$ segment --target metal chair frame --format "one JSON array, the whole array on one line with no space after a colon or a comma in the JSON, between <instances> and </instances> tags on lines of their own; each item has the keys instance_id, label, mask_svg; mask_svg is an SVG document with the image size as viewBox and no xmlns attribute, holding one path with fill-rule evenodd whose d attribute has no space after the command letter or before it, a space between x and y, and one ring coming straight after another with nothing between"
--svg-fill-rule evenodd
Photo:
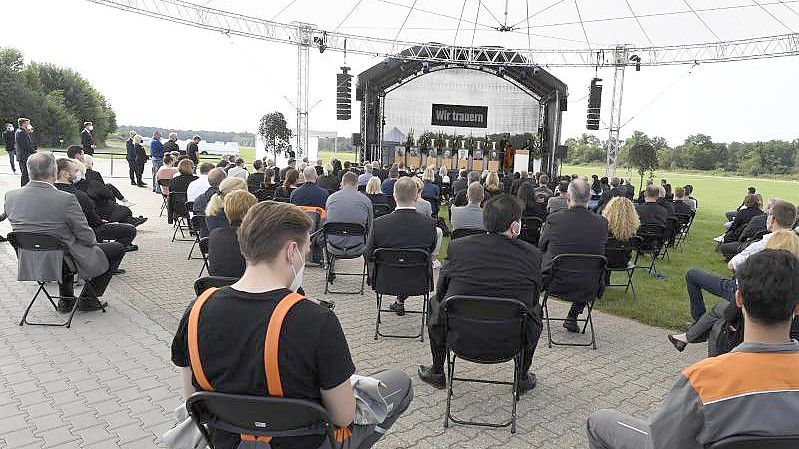
<instances>
[{"instance_id":1,"label":"metal chair frame","mask_svg":"<svg viewBox=\"0 0 799 449\"><path fill-rule=\"evenodd\" d=\"M535 246L537 246L539 242L541 234L541 230L543 225L543 221L540 217L534 216L524 216L520 218L522 226L519 238ZM531 239L532 236L538 236L534 239ZM534 223L534 227L530 226Z\"/></svg>"},{"instance_id":2,"label":"metal chair frame","mask_svg":"<svg viewBox=\"0 0 799 449\"><path fill-rule=\"evenodd\" d=\"M168 194L164 194L162 190L161 194L163 199L159 215L159 217L163 216L164 210L167 209L168 205L168 198L169 198ZM162 187L168 187L169 185L169 179L158 179L157 184Z\"/></svg>"},{"instance_id":3,"label":"metal chair frame","mask_svg":"<svg viewBox=\"0 0 799 449\"><path fill-rule=\"evenodd\" d=\"M741 435L727 438L709 445L709 449L793 449L799 446L799 436L795 435L791 436L767 436Z\"/></svg>"},{"instance_id":4,"label":"metal chair frame","mask_svg":"<svg viewBox=\"0 0 799 449\"><path fill-rule=\"evenodd\" d=\"M199 249L203 259L203 264L198 277L202 277L203 272L209 270L208 263L208 237L204 237L199 239L198 244Z\"/></svg>"},{"instance_id":5,"label":"metal chair frame","mask_svg":"<svg viewBox=\"0 0 799 449\"><path fill-rule=\"evenodd\" d=\"M560 342L552 339L550 321L566 321L567 318L550 318L549 315L547 303L549 296L562 299L566 299L556 294L552 294L547 290L544 291L544 296L542 302L542 307L547 330L548 346L550 349L553 345L558 346L567 346L586 347L591 346L593 350L597 350L595 331L592 318L593 307L596 301L602 298L604 290L604 275L607 258L602 255L574 254L562 254L557 256L553 260L553 266L558 260L570 257L580 257L600 259L603 261L603 267L598 276L598 289L597 293L593 299L586 303L587 312L586 318L577 318L576 323L583 323L580 333L585 334L586 328L590 327L591 342L585 343Z\"/></svg>"},{"instance_id":6,"label":"metal chair frame","mask_svg":"<svg viewBox=\"0 0 799 449\"><path fill-rule=\"evenodd\" d=\"M323 247L323 259L325 263L325 269L326 273L324 293L339 294L358 294L363 295L364 291L366 276L366 259L363 250L356 255L348 256L342 256L334 254L329 250L329 246L344 251L348 251L348 248L338 248L330 244L327 239L328 235L347 236L363 236L363 243L364 251L366 246L367 232L364 226L359 224L326 222L322 227L322 233L325 239ZM336 291L330 289L334 276L360 276L362 280L360 290L356 292ZM363 264L361 273L351 273L335 272L333 265L336 260L348 260L355 259L363 256ZM338 225L342 229L335 229Z\"/></svg>"},{"instance_id":7,"label":"metal chair frame","mask_svg":"<svg viewBox=\"0 0 799 449\"><path fill-rule=\"evenodd\" d=\"M526 316L529 312L527 306L520 301L513 299L489 297L467 296L456 295L448 298L441 305L444 326L445 346L447 350L447 392L446 409L444 421L444 427L448 429L450 420L457 424L496 428L511 427L511 433L516 434L517 404L519 397L519 383L523 374L522 370L527 339L526 330ZM447 346L446 339L447 331L449 324L447 318L447 308L450 302L454 302L462 299L512 303L519 306L522 312L520 331L520 346L517 353L510 358L489 361L469 358L461 356L462 359L475 363L484 364L500 364L514 359L513 382L480 379L455 377L455 363L458 355ZM512 386L512 406L511 417L509 421L499 423L462 420L454 416L451 411L451 401L453 394L453 385L455 381L475 383Z\"/></svg>"},{"instance_id":8,"label":"metal chair frame","mask_svg":"<svg viewBox=\"0 0 799 449\"><path fill-rule=\"evenodd\" d=\"M378 248L373 252L372 259L381 252L398 251L417 253L426 255L427 264L431 268L426 274L426 283L425 292L421 295L423 298L423 305L421 310L406 310L405 314L421 314L420 332L414 335L390 334L384 333L380 331L380 325L382 322L382 313L395 313L392 310L383 308L383 295L392 293L378 293L373 280L372 287L375 291L376 295L377 313L375 328L374 341L379 337L400 338L412 339L419 338L424 343L424 331L427 318L430 292L432 286L432 262L431 255L427 251L415 249L406 249ZM373 279L377 279L377 272L379 268L379 264L375 263Z\"/></svg>"},{"instance_id":9,"label":"metal chair frame","mask_svg":"<svg viewBox=\"0 0 799 449\"><path fill-rule=\"evenodd\" d=\"M630 243L619 248L614 249L618 251L630 251L630 259L626 267L612 267L606 266L606 271L609 272L609 281L606 285L606 287L625 287L625 293L632 289L633 301L637 300L637 296L633 280L636 268L638 268L637 264L640 253L636 250L640 244L641 238L638 236L633 236ZM612 283L612 272L626 272L628 279L626 283L616 284ZM606 248L606 257L607 255L607 246Z\"/></svg>"},{"instance_id":10,"label":"metal chair frame","mask_svg":"<svg viewBox=\"0 0 799 449\"><path fill-rule=\"evenodd\" d=\"M191 216L190 222L195 238L188 254L187 260L194 260L205 259L205 256L197 257L193 257L193 252L198 245L201 239L200 234L200 226L205 226L205 215L200 215L195 214Z\"/></svg>"},{"instance_id":11,"label":"metal chair frame","mask_svg":"<svg viewBox=\"0 0 799 449\"><path fill-rule=\"evenodd\" d=\"M182 204L186 214L181 214L175 213L174 209L176 205L176 199L173 199L179 194L185 195L186 192L170 192L169 195L168 214L171 214L173 221L173 226L174 230L171 242L178 241L194 241L195 239L186 237L184 230L189 231L190 235L192 231L188 210L185 209L185 201ZM181 238L176 237L178 230L181 234Z\"/></svg>"}]
</instances>

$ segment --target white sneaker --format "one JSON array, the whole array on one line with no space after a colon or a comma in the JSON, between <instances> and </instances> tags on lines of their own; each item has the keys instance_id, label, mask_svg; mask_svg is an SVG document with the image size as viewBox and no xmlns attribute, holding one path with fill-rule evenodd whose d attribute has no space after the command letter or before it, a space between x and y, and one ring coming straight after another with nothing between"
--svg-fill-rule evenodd
<instances>
[{"instance_id":1,"label":"white sneaker","mask_svg":"<svg viewBox=\"0 0 799 449\"><path fill-rule=\"evenodd\" d=\"M432 262L432 267L435 271L436 270L440 269L442 265L441 262L437 259Z\"/></svg>"}]
</instances>

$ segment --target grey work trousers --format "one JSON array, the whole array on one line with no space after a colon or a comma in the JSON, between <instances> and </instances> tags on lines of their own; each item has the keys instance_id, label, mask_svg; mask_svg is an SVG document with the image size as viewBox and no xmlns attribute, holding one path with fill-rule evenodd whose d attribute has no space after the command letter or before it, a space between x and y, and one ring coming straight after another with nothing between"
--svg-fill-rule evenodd
<instances>
[{"instance_id":1,"label":"grey work trousers","mask_svg":"<svg viewBox=\"0 0 799 449\"><path fill-rule=\"evenodd\" d=\"M642 420L631 417L615 410L602 409L591 414L587 421L587 433L590 449L649 449L653 447L650 436L650 428L648 423Z\"/></svg>"}]
</instances>

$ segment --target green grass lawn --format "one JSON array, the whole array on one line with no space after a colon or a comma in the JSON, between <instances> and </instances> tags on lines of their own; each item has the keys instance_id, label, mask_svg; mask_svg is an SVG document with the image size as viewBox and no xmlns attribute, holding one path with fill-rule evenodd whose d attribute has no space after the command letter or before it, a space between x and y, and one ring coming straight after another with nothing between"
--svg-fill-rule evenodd
<instances>
[{"instance_id":1,"label":"green grass lawn","mask_svg":"<svg viewBox=\"0 0 799 449\"><path fill-rule=\"evenodd\" d=\"M748 186L755 186L765 199L778 198L796 203L799 192L799 183L785 180L755 180L747 178L710 176L701 174L659 171L655 174L657 179L664 178L674 186L689 184L694 186L694 196L699 200L700 206L688 240L676 250L669 250L670 260L658 261L657 270L666 276L666 280L657 280L642 269L634 274L638 301L633 301L630 293L625 294L623 288L608 288L603 299L596 306L601 310L635 319L648 324L672 328L679 328L690 319L689 306L684 276L688 269L695 267L726 277L731 275L721 255L715 251L715 243L711 239L723 233L724 211L735 209L741 202ZM576 166L563 166L562 173L585 175L604 175L604 167ZM636 196L638 179L636 174L621 170L617 175L631 178L636 186ZM618 274L613 283L618 283L624 275ZM713 297L706 294L706 300Z\"/></svg>"}]
</instances>

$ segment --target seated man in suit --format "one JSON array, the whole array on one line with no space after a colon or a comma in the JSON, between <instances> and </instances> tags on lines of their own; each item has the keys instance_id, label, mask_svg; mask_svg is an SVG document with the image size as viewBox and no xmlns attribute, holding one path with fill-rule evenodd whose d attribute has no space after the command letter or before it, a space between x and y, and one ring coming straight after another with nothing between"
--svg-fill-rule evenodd
<instances>
[{"instance_id":1,"label":"seated man in suit","mask_svg":"<svg viewBox=\"0 0 799 449\"><path fill-rule=\"evenodd\" d=\"M66 158L60 158L56 161L57 169L57 178L54 185L58 190L72 194L76 196L89 225L94 230L97 240L113 240L123 245L126 252L135 251L139 248L132 243L137 233L135 225L126 223L110 222L101 218L95 211L95 202L84 192L74 186L78 167L74 160Z\"/></svg>"},{"instance_id":2,"label":"seated man in suit","mask_svg":"<svg viewBox=\"0 0 799 449\"><path fill-rule=\"evenodd\" d=\"M768 249L754 255L739 268L737 289L734 294L735 305L743 309L744 325L744 340L732 352L700 361L685 369L657 411L648 422L611 410L601 410L588 417L587 428L590 449L699 449L711 447L714 443L738 436L780 437L797 435L795 416L799 413L799 396L795 387L799 382L799 343L789 337L792 319L799 313L799 260L787 251ZM755 444L736 447L771 447ZM794 447L787 443L773 447Z\"/></svg>"},{"instance_id":3,"label":"seated man in suit","mask_svg":"<svg viewBox=\"0 0 799 449\"><path fill-rule=\"evenodd\" d=\"M465 206L453 206L451 209L451 223L453 231L459 229L485 229L483 221L483 209L480 207L484 197L484 191L479 182L473 182L468 186L467 193L468 204Z\"/></svg>"},{"instance_id":4,"label":"seated man in suit","mask_svg":"<svg viewBox=\"0 0 799 449\"><path fill-rule=\"evenodd\" d=\"M667 210L662 205L658 203L660 196L660 186L652 184L647 186L644 192L644 202L635 206L639 216L641 225L655 225L665 227L668 214Z\"/></svg>"},{"instance_id":5,"label":"seated man in suit","mask_svg":"<svg viewBox=\"0 0 799 449\"><path fill-rule=\"evenodd\" d=\"M330 195L325 203L326 215L326 223L343 223L360 224L369 232L373 218L373 209L371 200L364 194L357 190L359 176L351 172L345 172L342 177L340 190ZM341 248L350 248L354 252L364 247L366 237L332 235L326 237L331 244Z\"/></svg>"},{"instance_id":6,"label":"seated man in suit","mask_svg":"<svg viewBox=\"0 0 799 449\"><path fill-rule=\"evenodd\" d=\"M219 186L221 183L227 176L223 168L213 168L208 173L208 177L207 181L209 186L204 192L197 196L193 203L193 213L196 215L205 215L205 210L208 203L213 195L219 193Z\"/></svg>"},{"instance_id":7,"label":"seated man in suit","mask_svg":"<svg viewBox=\"0 0 799 449\"><path fill-rule=\"evenodd\" d=\"M291 192L290 198L290 202L298 206L308 206L324 208L329 195L328 191L318 186L316 183L318 176L314 167L307 167L302 171L306 182Z\"/></svg>"},{"instance_id":8,"label":"seated man in suit","mask_svg":"<svg viewBox=\"0 0 799 449\"><path fill-rule=\"evenodd\" d=\"M477 171L470 171L467 175L467 182L468 180L467 188L459 191L453 198L453 206L462 207L468 204L467 194L468 186L475 182L481 183L480 182L481 173Z\"/></svg>"},{"instance_id":9,"label":"seated man in suit","mask_svg":"<svg viewBox=\"0 0 799 449\"><path fill-rule=\"evenodd\" d=\"M403 177L398 179L394 185L394 196L397 206L394 212L380 217L374 220L373 228L370 234L365 253L371 259L375 250L381 248L408 249L421 249L434 253L437 241L437 235L435 223L431 217L416 212L417 189L416 183L409 177ZM401 315L405 314L404 302L406 298L398 297L396 302L391 305L390 309Z\"/></svg>"},{"instance_id":10,"label":"seated man in suit","mask_svg":"<svg viewBox=\"0 0 799 449\"><path fill-rule=\"evenodd\" d=\"M470 236L455 240L450 243L447 262L440 272L435 296L430 303L428 328L433 362L433 366L419 366L418 373L420 379L439 389L445 388L444 363L446 353L443 324L439 318L440 306L447 297L458 295L475 295L517 299L528 306L531 316L527 326L529 342L525 355L523 370L524 374L520 382L520 392L525 392L535 387L536 382L535 375L529 372L533 353L538 342L542 327L539 294L542 285L540 272L542 255L540 250L518 238L521 231L522 204L515 196L504 194L491 197L485 204L483 215L487 234Z\"/></svg>"},{"instance_id":11,"label":"seated man in suit","mask_svg":"<svg viewBox=\"0 0 799 449\"><path fill-rule=\"evenodd\" d=\"M552 259L561 254L586 254L605 255L605 248L608 237L608 224L605 218L588 210L588 204L590 197L590 187L586 181L578 178L570 182L567 191L568 209L549 215L542 228L539 247L544 252L542 265L543 283L545 287L549 286L553 280L551 272L553 264ZM563 326L572 333L579 330L576 320L585 308L586 302L578 298L569 298L573 301ZM568 298L565 292L561 292Z\"/></svg>"},{"instance_id":12,"label":"seated man in suit","mask_svg":"<svg viewBox=\"0 0 799 449\"><path fill-rule=\"evenodd\" d=\"M37 153L27 158L27 170L31 180L25 187L7 192L5 199L5 211L12 226L13 231L49 234L59 238L66 247L67 252L76 265L79 277L87 280L79 298L79 310L89 311L102 309L108 303L101 303L98 298L102 296L114 272L124 256L123 246L115 242L98 244L94 232L88 224L75 195L57 190L53 185L56 181L57 169L55 158L50 153ZM60 311L67 312L71 309L75 301L71 279L64 279L59 286L60 301L58 306Z\"/></svg>"}]
</instances>

